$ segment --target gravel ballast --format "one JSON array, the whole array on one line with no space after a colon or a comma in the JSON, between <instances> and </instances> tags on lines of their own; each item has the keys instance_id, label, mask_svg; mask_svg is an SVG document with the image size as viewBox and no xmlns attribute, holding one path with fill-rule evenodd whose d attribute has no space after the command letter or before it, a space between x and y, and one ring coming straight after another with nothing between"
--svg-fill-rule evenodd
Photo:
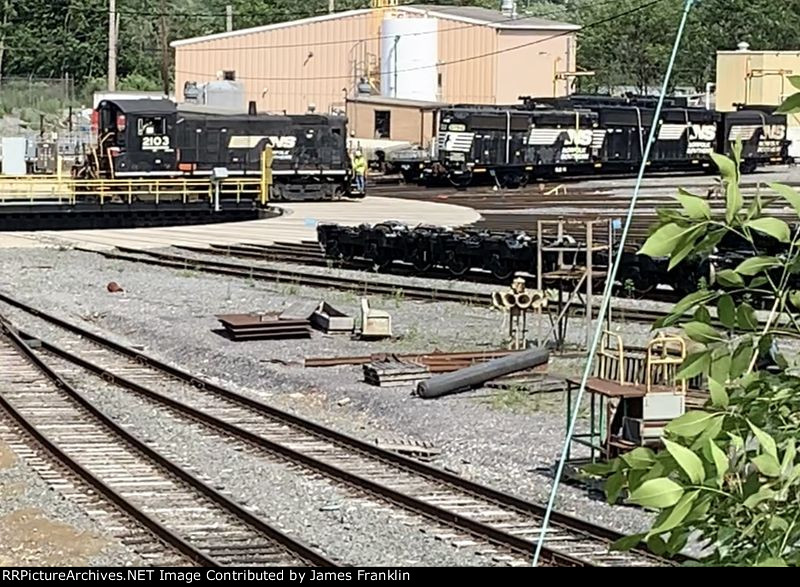
<instances>
[{"instance_id":1,"label":"gravel ballast","mask_svg":"<svg viewBox=\"0 0 800 587\"><path fill-rule=\"evenodd\" d=\"M472 479L541 503L547 499L551 480L545 472L560 456L565 426L565 401L562 393L534 394L484 389L433 400L412 397L409 389L380 389L363 383L360 366L306 369L302 365L304 357L361 355L373 353L494 349L502 347L507 328L500 313L485 306L411 301L401 296L370 297L371 306L391 312L395 340L368 342L316 332L310 340L233 342L223 335L216 314L281 311L296 300L324 300L351 315L359 315L359 297L352 293L210 275L106 259L97 254L55 249L8 249L0 251L0 289L43 309L100 332L239 391L364 439L405 439L431 442L442 451L435 464ZM372 544L357 564L386 564L380 553L392 552L392 536L402 536L410 527L371 519L375 511L335 511L344 521L339 522L342 556L353 565L352 556ZM562 485L556 508L626 533L646 528L651 516L638 509L609 506L583 489ZM278 478L286 504L281 505L281 522L300 531L333 515L320 510L326 492L318 480L302 482L290 475ZM225 458L209 458L213 448L198 443L185 458L208 467L207 474L222 478L226 487L249 500L259 499L259 481L235 471L252 466L253 456L237 454L235 467L224 468ZM158 426L134 411L136 401L110 394L102 400L106 409L130 414L130 424L156 436ZM437 564L437 557L428 558L425 552L436 552L436 544L423 537L417 550L398 548L397 564ZM649 337L649 325L623 324L626 344L644 344ZM583 363L581 358L552 360L550 373L575 373ZM569 332L573 342L586 339L580 319ZM3 312L24 324L24 315L0 303ZM491 564L490 559L476 555L462 564ZM125 291L112 295L105 285L115 280ZM300 495L307 500L307 519L293 517L304 508ZM530 322L531 333L538 331L534 320Z\"/></svg>"},{"instance_id":2,"label":"gravel ballast","mask_svg":"<svg viewBox=\"0 0 800 587\"><path fill-rule=\"evenodd\" d=\"M0 522L0 567L51 566L138 566L144 563L132 550L121 543L76 504L51 487L27 464L13 452L9 444L22 441L26 438L3 422L0 426Z\"/></svg>"}]
</instances>

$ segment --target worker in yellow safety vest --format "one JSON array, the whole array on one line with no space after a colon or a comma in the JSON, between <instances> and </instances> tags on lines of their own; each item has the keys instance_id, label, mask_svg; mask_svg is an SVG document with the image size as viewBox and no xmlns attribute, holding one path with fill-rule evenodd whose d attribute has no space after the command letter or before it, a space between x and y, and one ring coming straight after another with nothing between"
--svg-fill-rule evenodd
<instances>
[{"instance_id":1,"label":"worker in yellow safety vest","mask_svg":"<svg viewBox=\"0 0 800 587\"><path fill-rule=\"evenodd\" d=\"M364 193L365 191L365 178L368 166L361 150L357 150L353 159L353 169L355 176L357 192Z\"/></svg>"}]
</instances>

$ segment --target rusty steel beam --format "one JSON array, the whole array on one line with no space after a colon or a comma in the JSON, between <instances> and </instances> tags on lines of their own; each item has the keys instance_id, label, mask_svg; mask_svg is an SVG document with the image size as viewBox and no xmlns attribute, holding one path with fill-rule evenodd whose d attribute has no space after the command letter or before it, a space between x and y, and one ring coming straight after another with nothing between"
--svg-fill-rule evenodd
<instances>
[{"instance_id":1,"label":"rusty steel beam","mask_svg":"<svg viewBox=\"0 0 800 587\"><path fill-rule=\"evenodd\" d=\"M360 365L382 360L392 356L405 361L420 362L431 367L450 367L454 370L460 366L468 366L476 362L481 362L503 357L516 352L502 349L487 351L457 352L450 353L444 352L404 354L378 353L365 356L323 357L305 358L304 367L329 367L347 365Z\"/></svg>"}]
</instances>

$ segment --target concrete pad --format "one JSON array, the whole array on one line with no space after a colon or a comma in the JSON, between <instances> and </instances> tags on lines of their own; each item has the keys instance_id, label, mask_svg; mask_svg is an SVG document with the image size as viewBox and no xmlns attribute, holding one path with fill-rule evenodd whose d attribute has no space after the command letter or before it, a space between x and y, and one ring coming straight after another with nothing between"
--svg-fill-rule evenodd
<instances>
[{"instance_id":1,"label":"concrete pad","mask_svg":"<svg viewBox=\"0 0 800 587\"><path fill-rule=\"evenodd\" d=\"M143 248L155 248L178 245L232 244L242 242L269 244L277 241L294 242L316 239L316 224L329 222L352 225L394 220L413 225L421 223L454 226L466 225L479 220L480 216L474 209L450 204L380 197L370 197L357 201L281 203L278 207L285 213L278 217L252 221L206 225L146 228L79 230L0 233L0 246L42 246L46 244L68 244L86 247L109 248L120 246Z\"/></svg>"}]
</instances>

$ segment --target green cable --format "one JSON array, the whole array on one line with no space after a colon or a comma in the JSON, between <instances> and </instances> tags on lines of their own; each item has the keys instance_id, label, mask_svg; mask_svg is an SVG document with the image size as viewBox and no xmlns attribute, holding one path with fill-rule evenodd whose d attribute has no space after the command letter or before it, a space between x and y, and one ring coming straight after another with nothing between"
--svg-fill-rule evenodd
<instances>
[{"instance_id":1,"label":"green cable","mask_svg":"<svg viewBox=\"0 0 800 587\"><path fill-rule=\"evenodd\" d=\"M533 560L533 566L537 567L546 534L571 440L574 434L581 402L592 367L595 353L603 331L603 322L610 303L611 294L622 257L622 251L626 241L638 198L652 144L654 143L657 126L663 107L664 101L689 13L695 0L685 0L682 16L662 86L649 137L643 156L621 237L619 248L613 264L611 273L605 286L602 301L597 319L597 326L592 343L589 349L587 360L559 462L542 525Z\"/></svg>"}]
</instances>

